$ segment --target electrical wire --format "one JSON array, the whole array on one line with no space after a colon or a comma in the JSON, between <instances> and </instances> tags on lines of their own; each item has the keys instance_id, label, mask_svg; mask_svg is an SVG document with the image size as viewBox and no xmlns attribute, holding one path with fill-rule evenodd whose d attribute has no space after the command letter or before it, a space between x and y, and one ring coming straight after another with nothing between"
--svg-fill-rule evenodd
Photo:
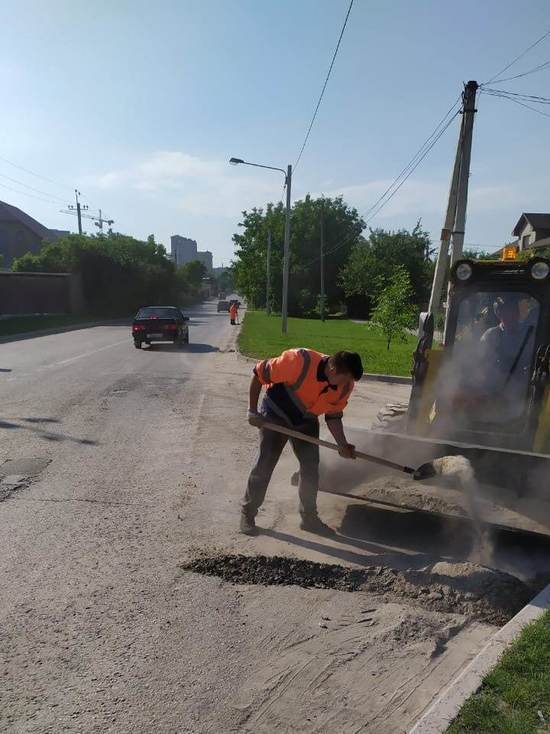
<instances>
[{"instance_id":1,"label":"electrical wire","mask_svg":"<svg viewBox=\"0 0 550 734\"><path fill-rule=\"evenodd\" d=\"M59 206L58 202L52 199L47 199L41 196L38 196L25 191L21 191L5 184L1 183L0 184L1 187L9 190L15 193L30 197L52 205Z\"/></svg>"},{"instance_id":2,"label":"electrical wire","mask_svg":"<svg viewBox=\"0 0 550 734\"><path fill-rule=\"evenodd\" d=\"M22 181L12 178L4 174L0 173L0 177L17 184L25 187L35 192L56 200L64 204L66 203L65 200L57 196L41 190L31 186L27 184Z\"/></svg>"},{"instance_id":3,"label":"electrical wire","mask_svg":"<svg viewBox=\"0 0 550 734\"><path fill-rule=\"evenodd\" d=\"M33 171L32 170L19 165L1 156L0 155L0 160L18 169L50 183L61 188L73 191L73 188L65 184L62 184L50 178L44 176Z\"/></svg>"},{"instance_id":4,"label":"electrical wire","mask_svg":"<svg viewBox=\"0 0 550 734\"><path fill-rule=\"evenodd\" d=\"M365 217L364 221L365 227L369 224L396 194L399 190L427 156L438 141L450 126L456 117L461 113L457 110L441 129L441 122L426 142L429 141L429 145L424 144L415 155L386 191L368 211ZM352 242L354 238L348 237L334 247L323 253L324 257L333 253ZM319 255L311 261L304 267L308 268L322 257ZM445 121L456 105L456 101L442 120ZM417 153L422 152L420 156ZM406 171L406 175L402 174Z\"/></svg>"},{"instance_id":5,"label":"electrical wire","mask_svg":"<svg viewBox=\"0 0 550 734\"><path fill-rule=\"evenodd\" d=\"M501 94L497 94L487 91L482 92L490 96L497 97L511 101L536 113L540 115L545 117L550 118L550 114L545 112L522 101L516 98L507 95Z\"/></svg>"},{"instance_id":6,"label":"electrical wire","mask_svg":"<svg viewBox=\"0 0 550 734\"><path fill-rule=\"evenodd\" d=\"M386 196L398 183L401 178L407 173L421 155L453 111L462 97L459 96L430 135L424 142L407 165L398 175L386 190L370 208L365 215L368 216L371 211L375 209L378 205Z\"/></svg>"},{"instance_id":7,"label":"electrical wire","mask_svg":"<svg viewBox=\"0 0 550 734\"><path fill-rule=\"evenodd\" d=\"M495 80L499 83L510 81L530 75L539 71L546 70L544 69L550 68L550 60L549 60L527 71L510 77L502 78Z\"/></svg>"},{"instance_id":8,"label":"electrical wire","mask_svg":"<svg viewBox=\"0 0 550 734\"><path fill-rule=\"evenodd\" d=\"M522 58L531 50L535 47L546 38L550 35L550 30L546 32L532 44L521 53L495 75L485 83L492 83L518 61Z\"/></svg>"},{"instance_id":9,"label":"electrical wire","mask_svg":"<svg viewBox=\"0 0 550 734\"><path fill-rule=\"evenodd\" d=\"M529 94L512 92L508 90L495 89L491 88L483 88L483 92L497 96L505 96L513 98L517 98L539 104L550 104L550 98L537 95L531 95Z\"/></svg>"},{"instance_id":10,"label":"electrical wire","mask_svg":"<svg viewBox=\"0 0 550 734\"><path fill-rule=\"evenodd\" d=\"M298 156L294 164L294 171L295 171L300 161L306 146L324 95L341 43L354 2L354 0L350 0L350 2L334 53L319 97L312 117Z\"/></svg>"}]
</instances>

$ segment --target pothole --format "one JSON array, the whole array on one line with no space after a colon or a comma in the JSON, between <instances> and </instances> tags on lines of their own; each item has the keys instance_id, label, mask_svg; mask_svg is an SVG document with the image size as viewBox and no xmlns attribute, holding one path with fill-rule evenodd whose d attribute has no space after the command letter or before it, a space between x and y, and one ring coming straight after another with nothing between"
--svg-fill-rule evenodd
<instances>
[{"instance_id":1,"label":"pothole","mask_svg":"<svg viewBox=\"0 0 550 734\"><path fill-rule=\"evenodd\" d=\"M0 465L0 502L4 501L17 492L29 487L34 477L41 473L46 467L52 459L36 457L32 458L8 459Z\"/></svg>"},{"instance_id":2,"label":"pothole","mask_svg":"<svg viewBox=\"0 0 550 734\"><path fill-rule=\"evenodd\" d=\"M52 459L35 457L33 458L8 459L0 465L0 477L4 477L16 475L22 475L30 477L35 476L41 472L47 467L51 460Z\"/></svg>"},{"instance_id":3,"label":"pothole","mask_svg":"<svg viewBox=\"0 0 550 734\"><path fill-rule=\"evenodd\" d=\"M514 576L473 563L437 563L419 570L400 571L384 566L372 566L358 569L332 564L319 563L289 557L267 556L217 555L212 557L199 557L182 566L186 570L206 575L217 576L231 583L269 585L296 585L306 588L320 588L351 592L361 591L381 596L387 601L413 600L415 604L431 610L464 615L471 619L502 626L527 603L535 591Z\"/></svg>"}]
</instances>

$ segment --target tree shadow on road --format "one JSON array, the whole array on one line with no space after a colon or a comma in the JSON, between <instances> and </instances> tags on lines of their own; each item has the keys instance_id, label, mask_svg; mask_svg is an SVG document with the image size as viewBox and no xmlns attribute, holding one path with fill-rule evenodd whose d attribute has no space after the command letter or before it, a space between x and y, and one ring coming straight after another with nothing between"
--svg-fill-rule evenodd
<instances>
[{"instance_id":1,"label":"tree shadow on road","mask_svg":"<svg viewBox=\"0 0 550 734\"><path fill-rule=\"evenodd\" d=\"M47 423L59 423L57 419L32 419L21 419L27 423L31 423L31 425L10 421L0 420L0 429L11 430L22 430L33 433L46 440L52 442L61 442L66 441L84 445L97 446L98 442L94 440L80 438L64 433L54 433L50 431L36 427L32 424Z\"/></svg>"}]
</instances>

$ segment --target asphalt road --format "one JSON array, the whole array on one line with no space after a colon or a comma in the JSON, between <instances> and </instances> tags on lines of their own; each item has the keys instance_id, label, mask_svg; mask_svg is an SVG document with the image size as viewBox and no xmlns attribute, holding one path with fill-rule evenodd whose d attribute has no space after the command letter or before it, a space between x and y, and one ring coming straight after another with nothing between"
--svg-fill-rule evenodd
<instances>
[{"instance_id":1,"label":"asphalt road","mask_svg":"<svg viewBox=\"0 0 550 734\"><path fill-rule=\"evenodd\" d=\"M234 333L225 314L217 314L211 302L190 312L190 347L183 349L163 346L135 351L127 326L97 327L0 345L0 472L19 475L13 482L23 484L0 503L0 581L0 730L12 734L43 734L47 732L124 733L325 732L403 732L492 632L488 625L466 624L455 616L411 609L411 604L368 599L366 594L284 587L236 586L181 570L181 563L198 553L233 552L296 555L314 560L365 565L396 557L395 548L381 541L366 543L352 538L324 541L297 530L295 490L287 482L296 461L286 452L259 520L267 532L253 540L237 535L238 503L256 447L256 431L245 422L246 391L251 365L234 354ZM382 385L359 389L354 410L367 423L383 401L405 397L406 387ZM342 501L324 495L320 509L326 518L342 516ZM377 611L366 625L363 611L368 607Z\"/></svg>"}]
</instances>

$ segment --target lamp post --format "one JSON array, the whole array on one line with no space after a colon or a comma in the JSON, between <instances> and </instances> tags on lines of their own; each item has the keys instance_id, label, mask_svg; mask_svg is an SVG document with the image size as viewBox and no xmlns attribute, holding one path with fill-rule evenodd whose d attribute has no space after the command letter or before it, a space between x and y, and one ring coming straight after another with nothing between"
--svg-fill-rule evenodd
<instances>
[{"instance_id":1,"label":"lamp post","mask_svg":"<svg viewBox=\"0 0 550 734\"><path fill-rule=\"evenodd\" d=\"M283 280L282 299L282 333L287 334L288 306L289 266L290 219L291 213L291 190L292 166L288 165L286 172L281 168L258 164L245 161L242 159L232 157L228 163L235 165L241 164L278 171L282 172L285 177L286 195L285 223L284 234Z\"/></svg>"}]
</instances>

